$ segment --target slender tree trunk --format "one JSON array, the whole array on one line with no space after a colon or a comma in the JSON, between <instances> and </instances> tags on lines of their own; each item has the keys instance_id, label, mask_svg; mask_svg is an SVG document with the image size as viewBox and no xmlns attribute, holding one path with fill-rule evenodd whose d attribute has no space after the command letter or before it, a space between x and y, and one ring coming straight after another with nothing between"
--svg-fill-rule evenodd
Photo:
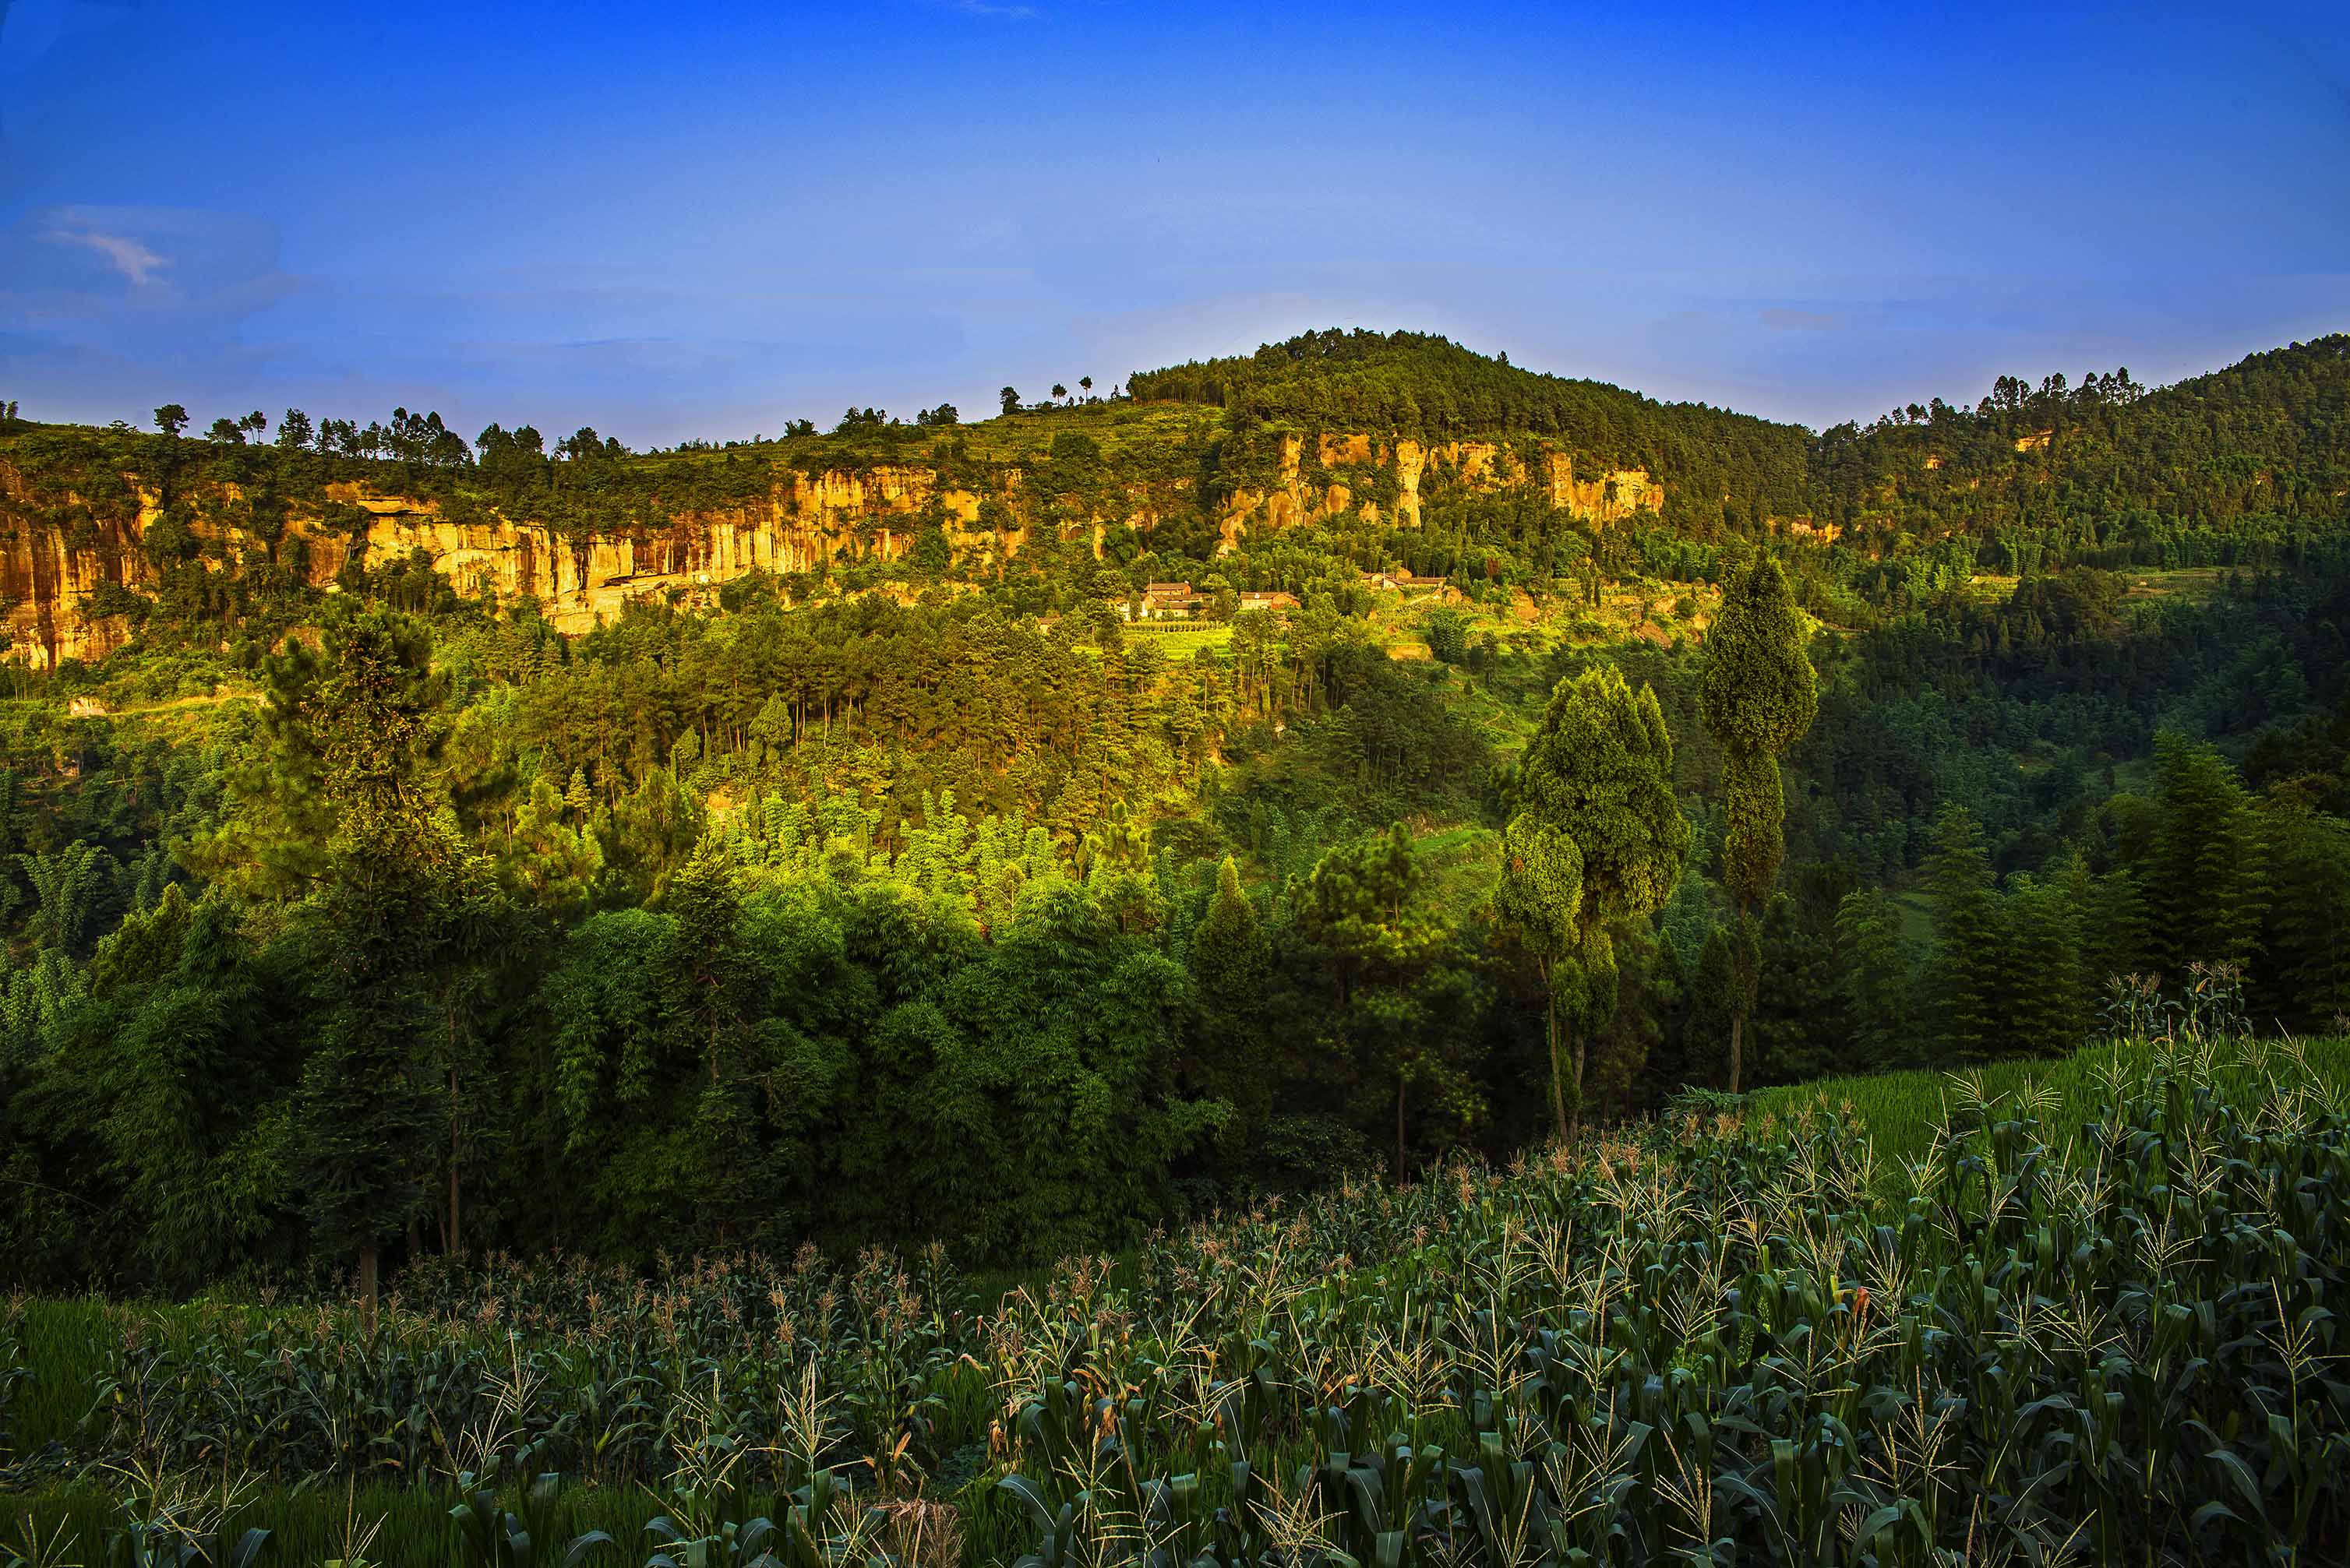
<instances>
[{"instance_id":1,"label":"slender tree trunk","mask_svg":"<svg viewBox=\"0 0 2350 1568\"><path fill-rule=\"evenodd\" d=\"M361 1248L359 1258L359 1316L363 1336L371 1339L376 1330L379 1279L379 1248L373 1241Z\"/></svg>"},{"instance_id":2,"label":"slender tree trunk","mask_svg":"<svg viewBox=\"0 0 2350 1568\"><path fill-rule=\"evenodd\" d=\"M1729 1093L1739 1094L1742 1071L1742 1035L1755 990L1759 954L1755 950L1756 937L1751 927L1751 905L1743 898L1737 902L1738 939L1734 967L1737 987L1730 1044Z\"/></svg>"},{"instance_id":3,"label":"slender tree trunk","mask_svg":"<svg viewBox=\"0 0 2350 1568\"><path fill-rule=\"evenodd\" d=\"M1568 1126L1569 1136L1579 1127L1587 1046L1585 1039L1578 1035L1574 1043L1574 1082L1577 1092L1575 1109Z\"/></svg>"},{"instance_id":4,"label":"slender tree trunk","mask_svg":"<svg viewBox=\"0 0 2350 1568\"><path fill-rule=\"evenodd\" d=\"M1546 1004L1546 1027L1556 1135L1563 1142L1568 1135L1568 1122L1564 1096L1564 1065L1562 1058L1559 1024L1555 992L1551 984L1548 965L1544 965Z\"/></svg>"},{"instance_id":5,"label":"slender tree trunk","mask_svg":"<svg viewBox=\"0 0 2350 1568\"><path fill-rule=\"evenodd\" d=\"M445 1249L453 1257L461 1251L461 1183L460 1164L461 1126L458 1075L452 1065L449 1077L450 1105L450 1137Z\"/></svg>"},{"instance_id":6,"label":"slender tree trunk","mask_svg":"<svg viewBox=\"0 0 2350 1568\"><path fill-rule=\"evenodd\" d=\"M1396 1178L1399 1185L1404 1181L1406 1170L1406 1097L1408 1080L1399 1073L1396 1107Z\"/></svg>"}]
</instances>

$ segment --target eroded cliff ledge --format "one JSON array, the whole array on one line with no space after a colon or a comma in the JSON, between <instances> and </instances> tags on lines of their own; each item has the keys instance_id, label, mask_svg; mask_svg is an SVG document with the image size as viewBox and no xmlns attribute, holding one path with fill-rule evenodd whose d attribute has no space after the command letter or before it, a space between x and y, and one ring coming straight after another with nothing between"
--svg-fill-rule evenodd
<instances>
[{"instance_id":1,"label":"eroded cliff ledge","mask_svg":"<svg viewBox=\"0 0 2350 1568\"><path fill-rule=\"evenodd\" d=\"M764 497L588 533L566 531L493 505L453 514L442 502L351 480L325 484L312 499L276 502L264 528L253 499L231 483L182 484L169 505L150 479L132 470L95 477L86 470L63 489L0 455L0 583L12 657L41 668L102 658L129 639L134 595L154 591L162 577L150 533L163 525L177 550L215 571L263 562L314 587L331 588L356 551L374 564L421 554L462 592L536 603L559 630L577 634L618 616L630 600L701 592L755 570L788 575L842 561L896 560L935 524L960 562L983 565L1018 556L1038 525L1075 538L1119 522L1147 528L1192 482L1176 478L1156 493L1111 486L1040 508L1021 466L997 468L980 489L943 481L936 469L917 464L805 472L781 467ZM1417 528L1430 484L1449 483L1481 492L1538 485L1556 508L1601 524L1664 506L1660 484L1638 468L1578 476L1570 455L1545 452L1530 462L1508 444L1470 441L1438 446L1352 433L1281 437L1275 483L1235 487L1214 509L1225 551L1247 537L1346 514Z\"/></svg>"}]
</instances>

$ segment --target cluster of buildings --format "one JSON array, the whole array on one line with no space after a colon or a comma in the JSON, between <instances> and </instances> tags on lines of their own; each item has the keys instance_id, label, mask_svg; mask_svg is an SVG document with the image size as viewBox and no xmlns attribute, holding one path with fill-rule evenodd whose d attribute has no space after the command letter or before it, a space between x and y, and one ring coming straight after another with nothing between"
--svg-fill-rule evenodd
<instances>
[{"instance_id":1,"label":"cluster of buildings","mask_svg":"<svg viewBox=\"0 0 2350 1568\"><path fill-rule=\"evenodd\" d=\"M1147 583L1139 597L1139 614L1128 606L1119 606L1119 613L1128 618L1146 621L1194 619L1204 614L1213 597L1188 581ZM1409 594L1440 592L1448 586L1448 579L1440 576L1417 576L1411 573L1366 572L1359 575L1363 586L1375 591ZM1242 591L1238 596L1238 611L1262 610L1284 615L1299 607L1296 596L1284 591Z\"/></svg>"},{"instance_id":2,"label":"cluster of buildings","mask_svg":"<svg viewBox=\"0 0 2350 1568\"><path fill-rule=\"evenodd\" d=\"M1448 586L1448 579L1440 576L1417 576L1410 573L1365 573L1360 575L1364 586L1378 591L1399 591L1406 594L1440 591Z\"/></svg>"},{"instance_id":3,"label":"cluster of buildings","mask_svg":"<svg viewBox=\"0 0 2350 1568\"><path fill-rule=\"evenodd\" d=\"M1188 581L1148 583L1142 591L1138 616L1127 606L1119 606L1120 614L1131 619L1149 621L1198 619L1210 607L1214 597ZM1291 593L1277 591L1243 591L1238 594L1238 611L1263 610L1284 615L1297 607L1299 600Z\"/></svg>"}]
</instances>

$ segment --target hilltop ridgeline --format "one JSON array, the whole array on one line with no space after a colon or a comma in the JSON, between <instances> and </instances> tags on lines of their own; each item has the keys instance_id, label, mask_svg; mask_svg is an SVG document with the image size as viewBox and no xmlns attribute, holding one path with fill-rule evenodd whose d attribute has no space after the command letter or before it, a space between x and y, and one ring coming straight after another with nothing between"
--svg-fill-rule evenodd
<instances>
[{"instance_id":1,"label":"hilltop ridgeline","mask_svg":"<svg viewBox=\"0 0 2350 1568\"><path fill-rule=\"evenodd\" d=\"M1467 509L1506 509L1520 533L1657 528L1699 543L1774 536L1889 550L1898 539L2043 529L2074 542L2235 528L2271 540L2281 519L2304 528L2343 520L2350 479L2350 336L2254 355L2230 369L2150 392L2121 371L2031 384L2003 377L1972 410L1935 401L1823 432L1527 370L1428 335L1332 330L1228 358L1134 373L1126 397L1032 406L971 426L942 407L910 425L854 410L831 434L635 455L586 430L548 450L537 431L492 426L471 444L431 417L398 411L388 428L290 415L265 445L265 419L218 421L210 439L0 421L0 585L14 655L38 667L101 657L131 639L156 607L192 598L250 605L256 630L300 618L292 601L384 571L437 571L460 593L536 603L560 630L583 631L639 598L700 600L753 571L785 577L856 569L858 584L912 594L925 582L1002 583L1041 541L1118 564L1155 556L1180 576L1290 529L1326 522L1418 536L1419 570L1497 569L1428 530Z\"/></svg>"}]
</instances>

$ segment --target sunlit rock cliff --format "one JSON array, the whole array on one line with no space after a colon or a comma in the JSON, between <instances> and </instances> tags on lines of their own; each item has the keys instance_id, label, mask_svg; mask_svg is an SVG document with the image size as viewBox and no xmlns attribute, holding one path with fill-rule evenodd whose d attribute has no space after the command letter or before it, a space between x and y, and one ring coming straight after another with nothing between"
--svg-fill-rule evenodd
<instances>
[{"instance_id":1,"label":"sunlit rock cliff","mask_svg":"<svg viewBox=\"0 0 2350 1568\"><path fill-rule=\"evenodd\" d=\"M1017 556L1040 524L1074 538L1120 523L1147 528L1170 503L1190 505L1191 480L1175 479L1159 494L1121 492L1113 483L1039 514L1023 464L995 464L978 489L943 482L935 469L917 463L804 472L779 465L766 496L723 507L682 509L619 527L567 531L496 506L452 516L442 503L358 481L327 483L313 500L285 499L262 527L252 498L233 483L183 483L169 508L152 479L132 467L57 487L0 456L0 591L13 658L41 667L101 658L129 639L134 596L158 586L151 531L185 529L170 543L217 571L260 563L329 590L357 551L373 565L421 555L461 592L536 603L561 631L584 632L636 599L699 595L750 572L806 573L837 562L899 558L924 528L938 526L959 561L983 564ZM1272 483L1235 485L1213 508L1225 550L1243 538L1346 514L1418 528L1429 484L1444 482L1480 491L1537 486L1556 508L1602 524L1663 506L1662 488L1641 469L1579 475L1569 454L1549 452L1531 465L1508 445L1471 441L1435 446L1354 433L1282 437Z\"/></svg>"}]
</instances>

